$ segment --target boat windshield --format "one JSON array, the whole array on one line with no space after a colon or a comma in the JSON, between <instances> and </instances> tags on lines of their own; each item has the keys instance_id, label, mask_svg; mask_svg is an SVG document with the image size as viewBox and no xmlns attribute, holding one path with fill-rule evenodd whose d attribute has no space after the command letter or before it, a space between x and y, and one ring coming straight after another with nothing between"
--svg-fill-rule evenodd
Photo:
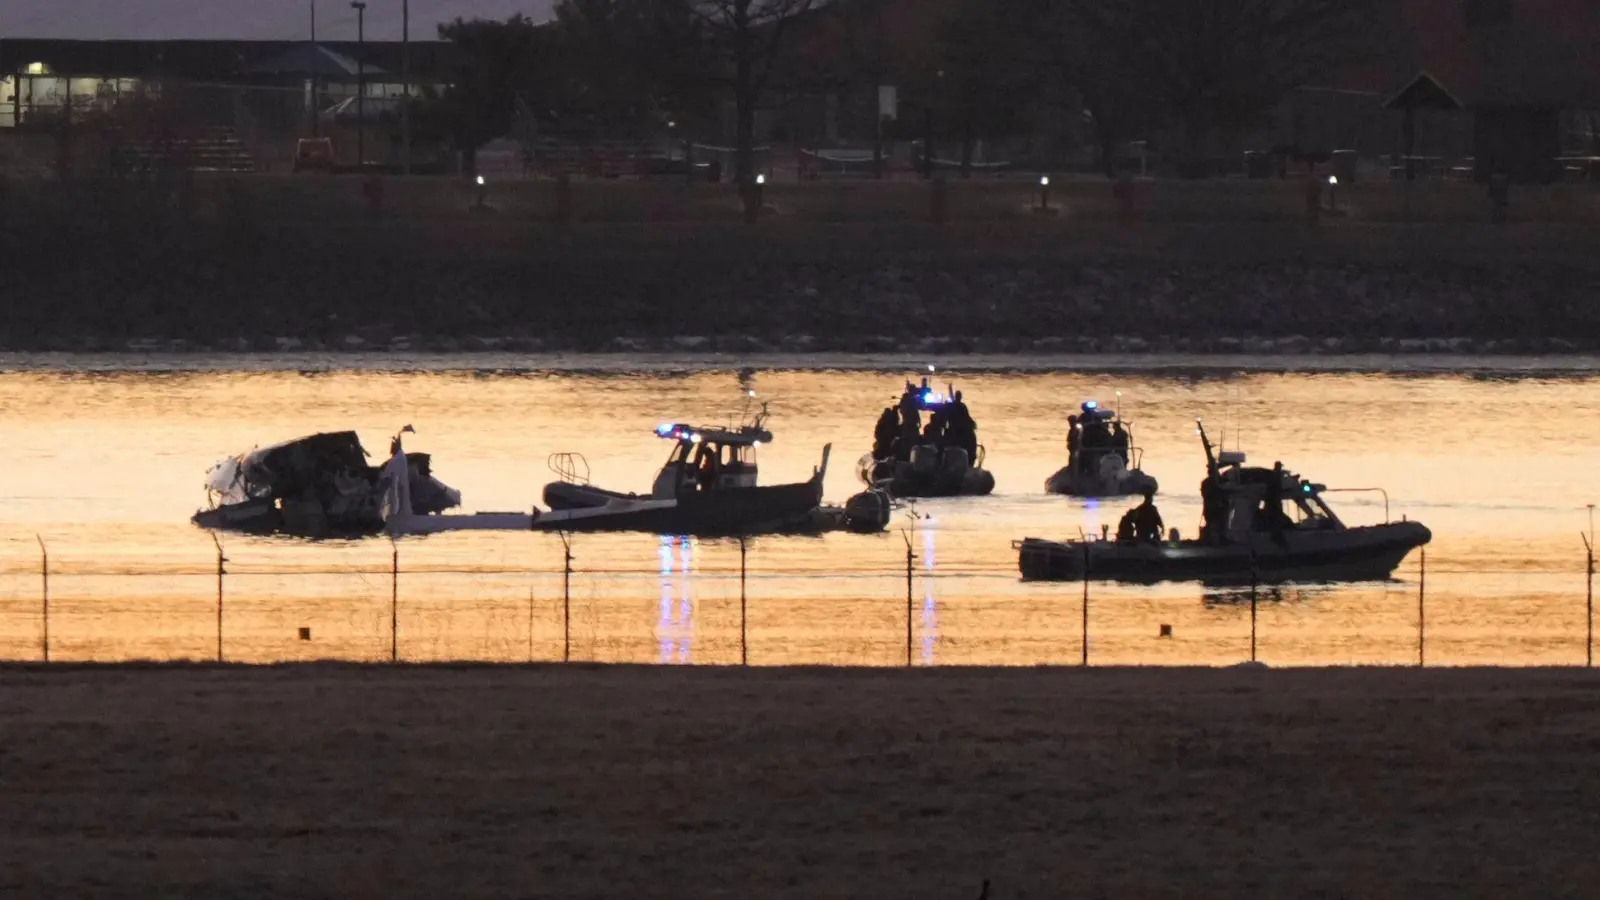
<instances>
[{"instance_id":1,"label":"boat windshield","mask_svg":"<svg viewBox=\"0 0 1600 900\"><path fill-rule=\"evenodd\" d=\"M693 490L708 491L723 487L753 486L756 472L756 447L749 445L724 443L716 441L683 442L675 445L667 465L678 470L680 485Z\"/></svg>"}]
</instances>

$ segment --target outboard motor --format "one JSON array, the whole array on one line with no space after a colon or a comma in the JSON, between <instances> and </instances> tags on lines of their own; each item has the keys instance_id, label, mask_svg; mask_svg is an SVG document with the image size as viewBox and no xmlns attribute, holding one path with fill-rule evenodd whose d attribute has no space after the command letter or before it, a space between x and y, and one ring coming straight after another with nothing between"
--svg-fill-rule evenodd
<instances>
[{"instance_id":1,"label":"outboard motor","mask_svg":"<svg viewBox=\"0 0 1600 900\"><path fill-rule=\"evenodd\" d=\"M867 534L881 532L887 528L891 518L892 510L891 498L886 492L879 490L870 490L856 494L847 500L844 508L845 512L846 525L853 533Z\"/></svg>"},{"instance_id":2,"label":"outboard motor","mask_svg":"<svg viewBox=\"0 0 1600 900\"><path fill-rule=\"evenodd\" d=\"M959 474L965 472L970 466L970 459L965 448L952 446L945 449L942 462L946 472L953 474Z\"/></svg>"}]
</instances>

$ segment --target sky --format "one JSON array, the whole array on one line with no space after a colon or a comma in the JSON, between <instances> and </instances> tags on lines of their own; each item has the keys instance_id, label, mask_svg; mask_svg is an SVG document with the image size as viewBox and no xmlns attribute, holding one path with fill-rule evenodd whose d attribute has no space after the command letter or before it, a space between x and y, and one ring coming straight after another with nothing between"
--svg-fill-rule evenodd
<instances>
[{"instance_id":1,"label":"sky","mask_svg":"<svg viewBox=\"0 0 1600 900\"><path fill-rule=\"evenodd\" d=\"M347 0L0 0L0 38L135 39L301 40L309 38L310 4L316 3L318 38L356 40L356 13ZM506 18L519 12L539 20L548 19L554 0L410 0L412 38L435 38L437 23L459 17ZM401 0L367 0L366 35L369 40L398 40L401 35Z\"/></svg>"}]
</instances>

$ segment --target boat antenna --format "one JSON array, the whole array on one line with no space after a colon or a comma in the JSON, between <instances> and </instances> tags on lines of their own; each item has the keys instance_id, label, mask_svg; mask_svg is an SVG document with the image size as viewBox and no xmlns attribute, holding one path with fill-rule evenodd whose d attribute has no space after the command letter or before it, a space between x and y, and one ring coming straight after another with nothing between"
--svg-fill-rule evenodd
<instances>
[{"instance_id":1,"label":"boat antenna","mask_svg":"<svg viewBox=\"0 0 1600 900\"><path fill-rule=\"evenodd\" d=\"M1216 477L1219 473L1218 463L1214 449L1206 433L1201 419L1196 419L1197 428L1207 459L1207 468L1209 477Z\"/></svg>"}]
</instances>

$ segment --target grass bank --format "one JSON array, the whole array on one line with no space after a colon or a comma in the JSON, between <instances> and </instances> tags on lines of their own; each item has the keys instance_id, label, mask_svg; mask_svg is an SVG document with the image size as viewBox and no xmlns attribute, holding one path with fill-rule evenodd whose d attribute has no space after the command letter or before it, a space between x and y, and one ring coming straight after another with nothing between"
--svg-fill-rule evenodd
<instances>
[{"instance_id":1,"label":"grass bank","mask_svg":"<svg viewBox=\"0 0 1600 900\"><path fill-rule=\"evenodd\" d=\"M8 896L671 897L976 897L985 877L994 897L1171 896L1551 897L1581 895L1600 873L1593 851L1600 703L1596 676L1579 671L801 670L672 670L637 668L392 668L318 665L271 668L12 667L0 670L5 800L0 810L0 887Z\"/></svg>"},{"instance_id":2,"label":"grass bank","mask_svg":"<svg viewBox=\"0 0 1600 900\"><path fill-rule=\"evenodd\" d=\"M1568 224L1414 224L1253 222L1136 224L1026 219L948 224L772 221L753 226L727 222L591 223L566 227L498 214L444 218L313 216L293 221L241 213L194 219L131 202L90 214L1 225L0 350L124 350L150 343L161 349L484 349L488 341L516 338L515 348L582 351L716 349L728 352L918 350L925 339L955 339L949 351L1041 352L1091 349L1237 352L1246 338L1288 341L1287 352L1394 352L1393 341L1456 340L1463 351L1531 353L1592 349L1600 340L1600 270L1592 227Z\"/></svg>"}]
</instances>

